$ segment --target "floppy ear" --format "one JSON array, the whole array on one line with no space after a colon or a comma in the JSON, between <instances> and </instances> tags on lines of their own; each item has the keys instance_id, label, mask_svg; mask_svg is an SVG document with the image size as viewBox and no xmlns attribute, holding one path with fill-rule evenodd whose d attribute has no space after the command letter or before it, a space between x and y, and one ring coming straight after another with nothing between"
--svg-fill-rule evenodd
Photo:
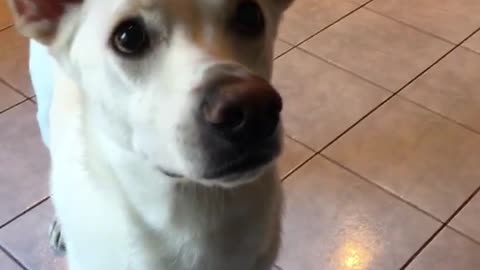
<instances>
[{"instance_id":1,"label":"floppy ear","mask_svg":"<svg viewBox=\"0 0 480 270\"><path fill-rule=\"evenodd\" d=\"M7 0L14 17L16 26L19 32L28 38L32 38L46 45L48 45L55 37L61 21L70 9L84 1L82 0Z\"/></svg>"}]
</instances>

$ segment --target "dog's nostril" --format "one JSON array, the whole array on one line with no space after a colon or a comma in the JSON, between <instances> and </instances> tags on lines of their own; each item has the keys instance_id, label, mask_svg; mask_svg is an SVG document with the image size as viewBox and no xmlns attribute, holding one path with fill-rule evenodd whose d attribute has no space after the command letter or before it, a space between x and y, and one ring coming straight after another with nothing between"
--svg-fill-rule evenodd
<instances>
[{"instance_id":1,"label":"dog's nostril","mask_svg":"<svg viewBox=\"0 0 480 270\"><path fill-rule=\"evenodd\" d=\"M244 124L245 116L243 109L240 105L230 104L229 102L221 103L218 102L214 103L210 102L206 103L203 109L204 116L207 122L208 123L216 128L234 130L240 128Z\"/></svg>"}]
</instances>

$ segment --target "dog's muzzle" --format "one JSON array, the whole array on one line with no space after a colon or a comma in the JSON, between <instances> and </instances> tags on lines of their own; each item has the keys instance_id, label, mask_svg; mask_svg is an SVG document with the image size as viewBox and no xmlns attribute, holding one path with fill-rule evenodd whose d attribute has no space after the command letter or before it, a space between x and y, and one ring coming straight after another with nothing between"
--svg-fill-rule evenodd
<instances>
[{"instance_id":1,"label":"dog's muzzle","mask_svg":"<svg viewBox=\"0 0 480 270\"><path fill-rule=\"evenodd\" d=\"M212 67L208 72L204 84L199 88L200 100L198 111L198 120L202 143L205 148L207 165L205 169L204 178L209 179L223 178L232 175L246 173L259 168L269 163L279 155L281 149L280 116L282 108L282 100L279 94L266 80L245 71L240 67L225 64Z\"/></svg>"}]
</instances>

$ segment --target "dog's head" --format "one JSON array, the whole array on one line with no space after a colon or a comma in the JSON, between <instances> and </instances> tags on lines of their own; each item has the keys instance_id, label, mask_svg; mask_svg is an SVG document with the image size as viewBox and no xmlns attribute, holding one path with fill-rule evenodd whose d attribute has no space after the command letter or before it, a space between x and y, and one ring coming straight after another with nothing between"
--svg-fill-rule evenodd
<instances>
[{"instance_id":1,"label":"dog's head","mask_svg":"<svg viewBox=\"0 0 480 270\"><path fill-rule=\"evenodd\" d=\"M279 21L283 12L292 0L9 0L20 32L48 46L58 62L78 85L84 96L86 109L98 127L113 141L151 164L173 178L179 177L205 183L232 185L267 166L278 156L281 146L281 129L279 121L282 105L281 98L269 82L271 74L273 47Z\"/></svg>"}]
</instances>

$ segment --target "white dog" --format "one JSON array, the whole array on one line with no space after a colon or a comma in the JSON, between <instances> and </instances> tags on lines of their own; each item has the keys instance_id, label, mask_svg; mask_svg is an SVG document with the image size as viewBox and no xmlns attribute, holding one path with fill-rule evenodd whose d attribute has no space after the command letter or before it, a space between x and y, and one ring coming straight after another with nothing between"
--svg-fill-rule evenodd
<instances>
[{"instance_id":1,"label":"white dog","mask_svg":"<svg viewBox=\"0 0 480 270\"><path fill-rule=\"evenodd\" d=\"M64 238L70 270L270 270L279 250L282 194L275 168L275 161L281 151L280 97L270 84L273 45L281 16L292 0L9 0L18 28L24 35L48 46L57 63L53 106L51 113L52 198L60 226L55 227L54 240Z\"/></svg>"}]
</instances>

